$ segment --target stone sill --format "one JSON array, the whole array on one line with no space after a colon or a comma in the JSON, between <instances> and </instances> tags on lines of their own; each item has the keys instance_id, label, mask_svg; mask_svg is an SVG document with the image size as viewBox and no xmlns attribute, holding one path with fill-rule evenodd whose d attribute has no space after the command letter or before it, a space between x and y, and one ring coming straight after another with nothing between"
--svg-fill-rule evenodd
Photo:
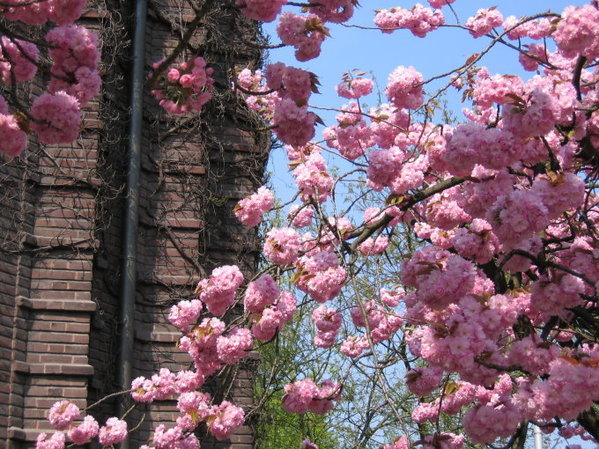
<instances>
[{"instance_id":1,"label":"stone sill","mask_svg":"<svg viewBox=\"0 0 599 449\"><path fill-rule=\"evenodd\" d=\"M29 363L17 361L12 364L14 372L26 374L37 375L43 374L46 375L57 375L80 376L92 376L94 373L94 368L88 364L70 364L48 363Z\"/></svg>"},{"instance_id":2,"label":"stone sill","mask_svg":"<svg viewBox=\"0 0 599 449\"><path fill-rule=\"evenodd\" d=\"M90 313L95 311L97 307L96 303L92 301L81 300L75 301L71 300L67 301L40 299L32 299L21 296L17 296L17 304L21 307L33 310L48 310L63 311L84 312L88 312Z\"/></svg>"}]
</instances>

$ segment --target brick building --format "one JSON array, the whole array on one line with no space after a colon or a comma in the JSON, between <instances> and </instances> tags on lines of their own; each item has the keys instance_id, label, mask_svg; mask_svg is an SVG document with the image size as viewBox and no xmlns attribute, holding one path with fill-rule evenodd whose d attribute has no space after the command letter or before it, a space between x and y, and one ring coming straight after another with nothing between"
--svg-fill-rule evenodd
<instances>
[{"instance_id":1,"label":"brick building","mask_svg":"<svg viewBox=\"0 0 599 449\"><path fill-rule=\"evenodd\" d=\"M81 22L97 31L102 40L104 84L101 97L85 110L84 128L77 142L70 145L39 147L33 142L19 159L0 158L0 406L0 449L31 447L38 433L49 426L45 419L46 409L59 398L70 398L82 408L119 389L116 377L123 331L119 311L122 303L123 235L131 114L131 48L136 13L130 3L118 0L94 0ZM194 284L217 265L237 263L249 274L254 268L259 247L254 232L240 225L231 214L233 205L259 185L269 144L269 135L258 131L258 122L229 88L228 76L237 65L259 64L258 33L254 24L215 0L198 18L185 0L148 0L144 48L146 68L172 51L190 23L197 26L185 49L186 55L201 54L216 69L217 85L215 97L199 115L174 118L160 110L148 92L144 92L142 114L138 236L136 274L132 376L149 375L160 367L179 367L190 362L186 354L174 347L179 334L165 319L169 306L179 299L191 297ZM213 393L249 408L252 400L251 360L210 381ZM157 423L173 421L174 402L164 401L129 414L130 427L140 425L129 447L143 445ZM246 426L225 443L217 443L205 435L202 447L250 448L254 444L251 429ZM98 405L93 412L96 417L111 415L124 404L119 396Z\"/></svg>"}]
</instances>

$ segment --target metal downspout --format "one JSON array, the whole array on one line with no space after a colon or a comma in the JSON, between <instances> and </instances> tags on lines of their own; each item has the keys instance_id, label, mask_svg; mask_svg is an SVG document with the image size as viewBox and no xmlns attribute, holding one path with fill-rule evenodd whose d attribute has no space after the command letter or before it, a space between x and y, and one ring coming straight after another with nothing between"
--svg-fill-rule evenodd
<instances>
[{"instance_id":1,"label":"metal downspout","mask_svg":"<svg viewBox=\"0 0 599 449\"><path fill-rule=\"evenodd\" d=\"M135 309L138 220L141 148L143 112L144 57L147 0L136 0L135 11L135 23L132 54L132 64L130 100L131 114L129 132L129 153L126 196L125 201L121 295L120 324L120 349L118 363L118 380L121 390L129 390L131 385L135 324L134 319ZM118 401L119 417L125 413L128 402L127 398L123 398ZM126 439L121 445L121 449L127 449L129 445Z\"/></svg>"}]
</instances>

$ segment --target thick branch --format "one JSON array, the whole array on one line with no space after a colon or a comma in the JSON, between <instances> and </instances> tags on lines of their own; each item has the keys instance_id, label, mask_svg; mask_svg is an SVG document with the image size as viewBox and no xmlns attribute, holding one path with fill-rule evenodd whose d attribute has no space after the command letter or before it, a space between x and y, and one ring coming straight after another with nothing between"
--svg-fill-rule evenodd
<instances>
[{"instance_id":1,"label":"thick branch","mask_svg":"<svg viewBox=\"0 0 599 449\"><path fill-rule=\"evenodd\" d=\"M593 408L589 410L581 413L577 418L577 420L582 427L590 434L596 439L599 440L599 419Z\"/></svg>"},{"instance_id":2,"label":"thick branch","mask_svg":"<svg viewBox=\"0 0 599 449\"><path fill-rule=\"evenodd\" d=\"M456 177L452 177L425 189L419 191L404 199L398 206L402 211L406 211L411 207L423 200L427 198L464 182L466 180L464 179ZM359 245L367 239L377 230L387 225L395 218L389 215L385 215L384 217L367 226L363 230L350 233L347 237L348 239L355 238L351 246L351 250L355 251Z\"/></svg>"}]
</instances>

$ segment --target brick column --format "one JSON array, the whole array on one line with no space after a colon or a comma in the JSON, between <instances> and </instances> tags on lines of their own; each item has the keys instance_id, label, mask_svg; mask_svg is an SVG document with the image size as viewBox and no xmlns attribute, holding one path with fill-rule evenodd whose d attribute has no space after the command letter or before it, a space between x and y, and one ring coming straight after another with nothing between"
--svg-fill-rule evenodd
<instances>
[{"instance_id":1,"label":"brick column","mask_svg":"<svg viewBox=\"0 0 599 449\"><path fill-rule=\"evenodd\" d=\"M11 339L2 364L2 375L6 382L8 410L0 428L1 447L20 447L33 441L40 431L50 427L45 419L46 409L59 398L69 398L81 407L86 407L88 381L95 371L88 362L88 349L91 315L97 308L91 297L93 256L98 242L94 239L96 194L98 181L92 174L96 159L96 134L93 128L84 129L78 142L70 146L47 146L42 149L31 148L22 159L3 165L3 196L9 208L19 208L19 214L2 214L6 220L2 229L6 236L0 256L5 262L0 300L3 306L2 334ZM13 182L16 172L20 177L20 182ZM97 125L92 119L88 124Z\"/></svg>"},{"instance_id":2,"label":"brick column","mask_svg":"<svg viewBox=\"0 0 599 449\"><path fill-rule=\"evenodd\" d=\"M104 33L104 84L102 96L85 111L85 128L74 145L30 147L21 158L11 161L0 155L0 283L0 449L32 447L38 433L50 427L45 418L48 407L58 399L69 398L82 408L117 389L115 380L118 343L118 320L123 194L127 143L129 50L126 31L131 11L118 0L99 0L82 21ZM238 264L248 276L254 271L259 247L254 231L239 224L231 213L235 203L259 186L269 142L268 135L256 131L257 121L228 89L227 72L237 64L256 63L260 52L239 39L255 39L255 26L232 10L214 10L195 35L187 52L198 48L216 69L221 87L201 115L173 119L158 108L152 97L146 91L139 241L134 374L148 376L163 366L178 370L189 365L189 356L176 348L177 331L165 318L172 303L191 296L196 282L219 264ZM147 64L162 58L177 44L178 30L192 20L193 12L174 0L157 0L149 2ZM252 404L251 376L252 360L229 369L230 376L211 380L212 391L249 409ZM163 401L130 414L133 426L146 413L132 445L144 444L155 426L174 422L175 401ZM221 444L206 436L202 447L249 449L253 442L252 430L247 426ZM98 406L92 413L102 419L114 413L116 399Z\"/></svg>"}]
</instances>

